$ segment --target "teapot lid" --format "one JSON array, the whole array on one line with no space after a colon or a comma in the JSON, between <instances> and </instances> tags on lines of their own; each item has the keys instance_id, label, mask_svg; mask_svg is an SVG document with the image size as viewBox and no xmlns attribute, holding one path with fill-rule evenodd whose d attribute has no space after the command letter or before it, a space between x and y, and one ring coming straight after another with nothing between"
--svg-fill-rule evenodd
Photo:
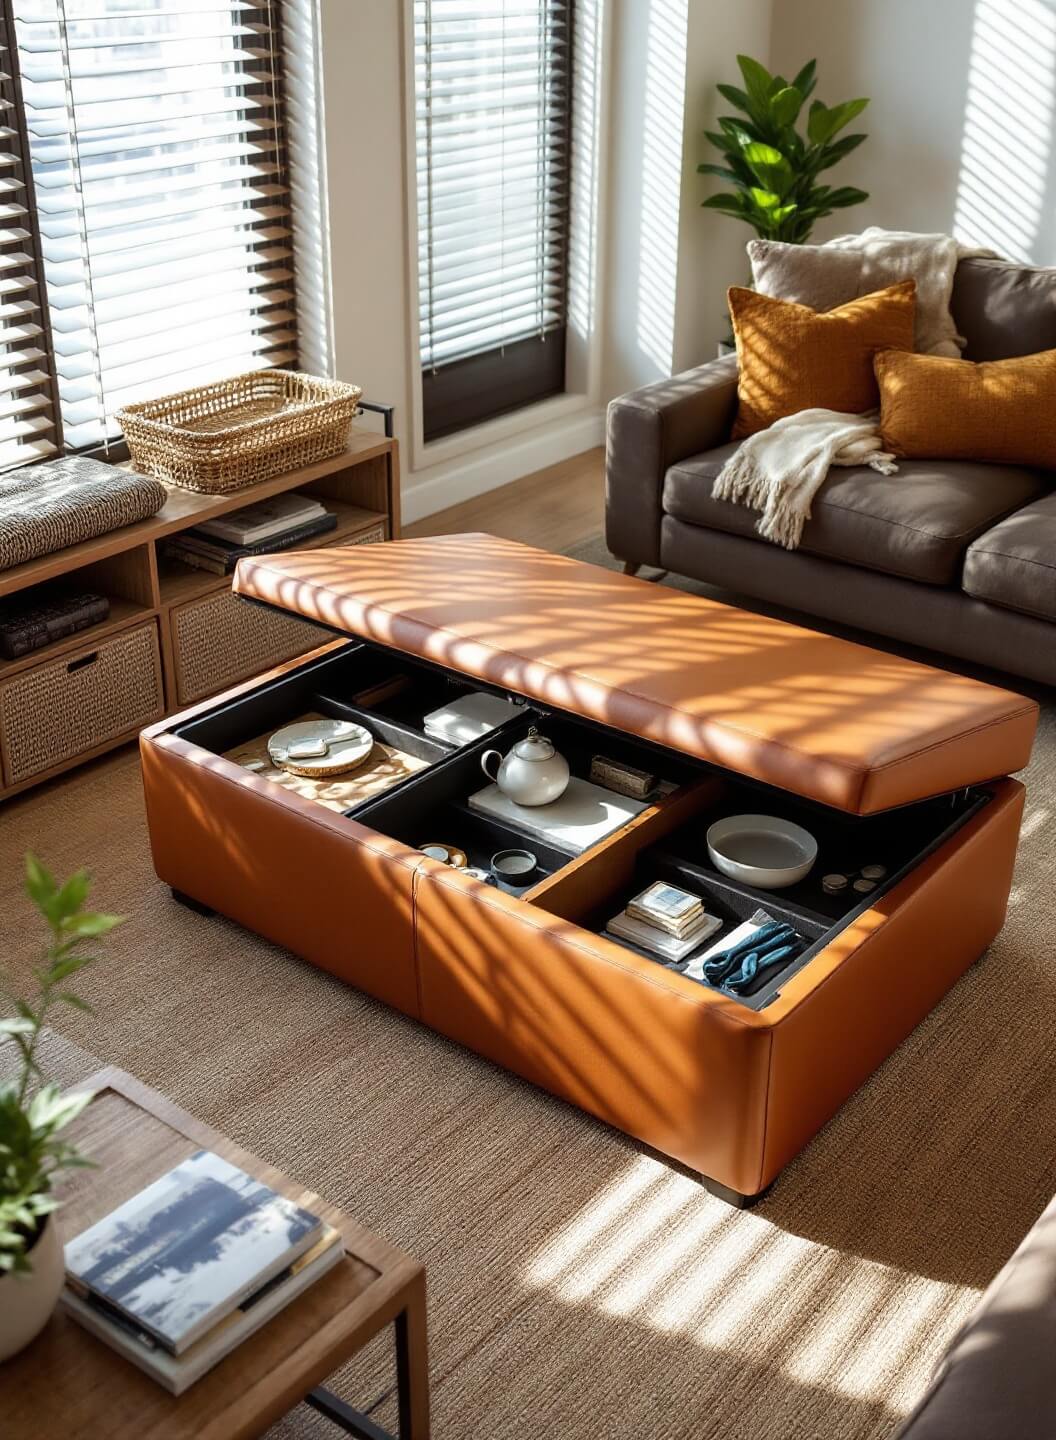
<instances>
[{"instance_id":1,"label":"teapot lid","mask_svg":"<svg viewBox=\"0 0 1056 1440\"><path fill-rule=\"evenodd\" d=\"M556 753L555 748L551 741L539 733L533 725L529 730L527 736L513 747L513 752L516 757L523 760L537 762L552 759Z\"/></svg>"}]
</instances>

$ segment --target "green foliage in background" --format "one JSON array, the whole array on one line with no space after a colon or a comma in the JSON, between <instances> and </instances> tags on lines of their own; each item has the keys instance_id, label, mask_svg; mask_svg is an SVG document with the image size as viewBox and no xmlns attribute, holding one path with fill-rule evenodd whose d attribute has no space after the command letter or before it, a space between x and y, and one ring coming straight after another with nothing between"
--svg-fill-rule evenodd
<instances>
[{"instance_id":1,"label":"green foliage in background","mask_svg":"<svg viewBox=\"0 0 1056 1440\"><path fill-rule=\"evenodd\" d=\"M763 238L796 243L806 243L817 220L868 199L868 193L850 186L835 188L817 182L819 176L857 148L867 137L862 132L835 138L869 104L866 98L849 100L830 108L817 99L809 106L804 135L796 128L804 105L814 90L816 63L813 59L790 81L771 75L763 65L746 55L737 56L745 88L721 84L716 89L741 114L718 118L719 132L706 132L708 140L723 154L722 164L700 164L699 171L726 179L734 188L707 198L703 205L746 222Z\"/></svg>"},{"instance_id":2,"label":"green foliage in background","mask_svg":"<svg viewBox=\"0 0 1056 1440\"><path fill-rule=\"evenodd\" d=\"M61 885L33 855L26 855L26 892L48 927L49 940L36 973L36 993L28 998L4 991L16 1014L0 1020L0 1040L12 1041L20 1054L16 1078L0 1086L0 1273L30 1269L27 1251L44 1219L59 1204L51 1193L52 1181L62 1170L91 1164L73 1146L59 1138L59 1132L82 1112L93 1098L91 1092L62 1092L55 1084L44 1084L31 1093L40 1073L35 1052L51 1006L61 1002L86 1011L86 1003L66 986L73 975L96 958L84 948L120 923L122 918L83 910L90 887L89 875L81 870Z\"/></svg>"}]
</instances>

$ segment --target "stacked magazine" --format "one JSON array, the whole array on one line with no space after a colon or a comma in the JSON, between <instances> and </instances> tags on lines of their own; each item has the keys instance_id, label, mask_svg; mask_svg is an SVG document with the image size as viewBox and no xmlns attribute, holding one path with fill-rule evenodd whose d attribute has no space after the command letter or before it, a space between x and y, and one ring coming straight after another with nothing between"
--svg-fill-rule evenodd
<instances>
[{"instance_id":1,"label":"stacked magazine","mask_svg":"<svg viewBox=\"0 0 1056 1440\"><path fill-rule=\"evenodd\" d=\"M707 913L699 897L666 882L655 882L631 900L623 911L609 920L605 933L614 938L625 940L671 962L681 961L721 927L721 920Z\"/></svg>"},{"instance_id":2,"label":"stacked magazine","mask_svg":"<svg viewBox=\"0 0 1056 1440\"><path fill-rule=\"evenodd\" d=\"M343 1258L340 1234L320 1219L216 1155L201 1150L65 1245L66 1284L61 1301L74 1318L177 1396Z\"/></svg>"},{"instance_id":3,"label":"stacked magazine","mask_svg":"<svg viewBox=\"0 0 1056 1440\"><path fill-rule=\"evenodd\" d=\"M182 563L220 575L231 573L240 558L282 550L303 544L337 527L337 516L312 497L290 491L198 525L166 541L166 554Z\"/></svg>"}]
</instances>

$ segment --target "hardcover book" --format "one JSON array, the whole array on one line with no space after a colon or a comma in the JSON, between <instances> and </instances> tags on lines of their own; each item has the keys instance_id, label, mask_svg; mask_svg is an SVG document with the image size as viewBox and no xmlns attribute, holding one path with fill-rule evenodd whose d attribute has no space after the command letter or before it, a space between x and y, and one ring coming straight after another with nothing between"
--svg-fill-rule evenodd
<instances>
[{"instance_id":1,"label":"hardcover book","mask_svg":"<svg viewBox=\"0 0 1056 1440\"><path fill-rule=\"evenodd\" d=\"M200 1150L65 1246L67 1284L83 1297L90 1297L176 1356L317 1242L323 1229L321 1220L213 1153Z\"/></svg>"},{"instance_id":2,"label":"hardcover book","mask_svg":"<svg viewBox=\"0 0 1056 1440\"><path fill-rule=\"evenodd\" d=\"M0 606L0 657L12 660L109 618L110 602L106 597L92 592L80 592L58 585L41 585L3 602Z\"/></svg>"},{"instance_id":3,"label":"hardcover book","mask_svg":"<svg viewBox=\"0 0 1056 1440\"><path fill-rule=\"evenodd\" d=\"M256 503L222 517L202 522L197 528L201 532L239 545L256 543L296 526L304 524L325 514L325 509L319 501L295 492L287 492Z\"/></svg>"},{"instance_id":4,"label":"hardcover book","mask_svg":"<svg viewBox=\"0 0 1056 1440\"><path fill-rule=\"evenodd\" d=\"M276 552L299 545L337 528L337 515L325 511L321 516L251 545L236 545L230 542L201 535L198 529L188 531L166 542L166 553L184 564L218 574L232 573L239 558L252 555Z\"/></svg>"},{"instance_id":5,"label":"hardcover book","mask_svg":"<svg viewBox=\"0 0 1056 1440\"><path fill-rule=\"evenodd\" d=\"M276 1277L247 1298L178 1356L172 1354L105 1309L90 1296L81 1296L68 1286L61 1293L62 1305L86 1329L112 1347L174 1395L180 1394L342 1260L344 1250L339 1232L326 1225L317 1243Z\"/></svg>"}]
</instances>

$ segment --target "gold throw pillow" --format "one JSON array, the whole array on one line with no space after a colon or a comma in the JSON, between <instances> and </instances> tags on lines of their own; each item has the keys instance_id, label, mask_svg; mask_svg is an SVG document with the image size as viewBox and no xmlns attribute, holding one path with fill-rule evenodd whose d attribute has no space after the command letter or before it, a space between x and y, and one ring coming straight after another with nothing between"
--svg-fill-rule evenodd
<instances>
[{"instance_id":1,"label":"gold throw pillow","mask_svg":"<svg viewBox=\"0 0 1056 1440\"><path fill-rule=\"evenodd\" d=\"M777 299L735 286L728 293L739 364L738 407L732 434L736 440L768 427L776 420L805 409L822 408L857 414L877 408L878 394L872 361L880 350L913 350L916 282L907 280L822 313L797 303Z\"/></svg>"},{"instance_id":2,"label":"gold throw pillow","mask_svg":"<svg viewBox=\"0 0 1056 1440\"><path fill-rule=\"evenodd\" d=\"M898 456L937 459L967 459L1056 469L1056 349L1020 357L980 362L887 351L876 356L875 368L880 391L883 447Z\"/></svg>"}]
</instances>

